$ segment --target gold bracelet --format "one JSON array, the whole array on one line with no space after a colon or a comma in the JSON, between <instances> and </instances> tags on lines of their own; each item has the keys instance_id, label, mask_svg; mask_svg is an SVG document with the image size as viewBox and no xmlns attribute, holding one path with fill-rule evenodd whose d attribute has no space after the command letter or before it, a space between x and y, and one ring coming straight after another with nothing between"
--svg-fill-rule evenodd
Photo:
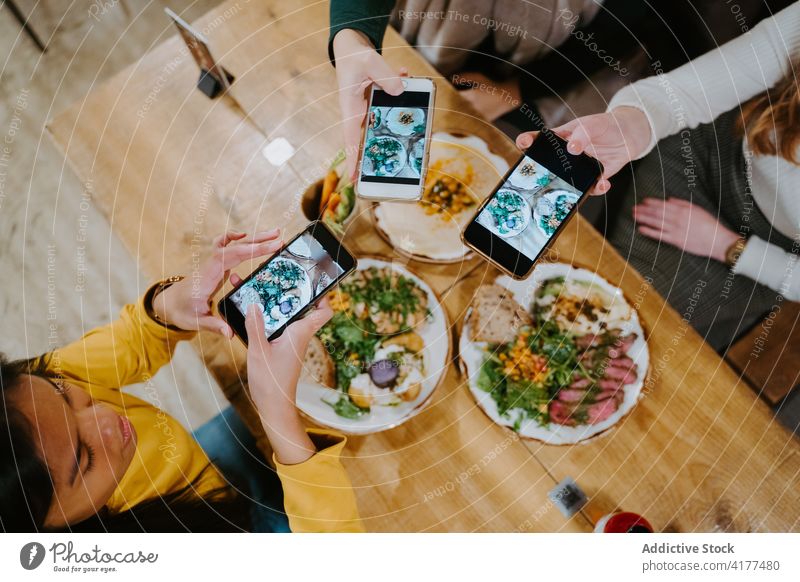
<instances>
[{"instance_id":1,"label":"gold bracelet","mask_svg":"<svg viewBox=\"0 0 800 582\"><path fill-rule=\"evenodd\" d=\"M739 237L736 241L729 246L725 254L725 263L730 267L735 266L744 249L747 242L747 239L743 237Z\"/></svg>"},{"instance_id":2,"label":"gold bracelet","mask_svg":"<svg viewBox=\"0 0 800 582\"><path fill-rule=\"evenodd\" d=\"M144 298L144 305L146 314L155 322L172 331L183 332L188 331L164 321L158 317L153 306L153 302L157 295L174 284L184 279L184 276L172 276L153 285L147 292Z\"/></svg>"}]
</instances>

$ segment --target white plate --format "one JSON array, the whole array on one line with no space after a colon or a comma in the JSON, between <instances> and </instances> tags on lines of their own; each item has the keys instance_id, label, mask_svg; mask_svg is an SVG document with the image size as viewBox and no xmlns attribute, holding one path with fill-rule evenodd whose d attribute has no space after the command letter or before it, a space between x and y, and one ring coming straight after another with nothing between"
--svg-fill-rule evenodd
<instances>
[{"instance_id":1,"label":"white plate","mask_svg":"<svg viewBox=\"0 0 800 582\"><path fill-rule=\"evenodd\" d=\"M301 380L298 385L296 402L301 411L319 424L349 434L367 434L379 432L393 428L405 422L417 414L425 407L444 376L450 359L450 335L449 324L444 310L433 291L424 281L400 265L377 259L367 258L358 258L358 270L365 270L371 267L389 267L414 281L424 290L428 297L428 307L432 316L423 324L413 330L421 336L425 343L424 356L425 375L419 396L411 402L403 402L396 406L373 406L369 413L357 419L349 419L338 416L326 401L333 403L343 394L315 383Z\"/></svg>"},{"instance_id":2,"label":"white plate","mask_svg":"<svg viewBox=\"0 0 800 582\"><path fill-rule=\"evenodd\" d=\"M545 175L551 174L546 168L539 166L531 160L520 164L514 172L509 177L509 181L511 185L522 190L531 191L538 191L550 184L539 185L538 180ZM535 171L536 170L534 174L527 176L523 175L521 171L529 163Z\"/></svg>"},{"instance_id":3,"label":"white plate","mask_svg":"<svg viewBox=\"0 0 800 582\"><path fill-rule=\"evenodd\" d=\"M405 147L399 139L389 136L373 136L369 140L365 149L369 149L371 142L376 142L391 141L397 143L400 149L389 158L397 161L394 171L387 173L378 173L375 167L375 162L365 153L362 160L364 167L363 174L367 176L394 177L402 171L406 164L408 155Z\"/></svg>"},{"instance_id":4,"label":"white plate","mask_svg":"<svg viewBox=\"0 0 800 582\"><path fill-rule=\"evenodd\" d=\"M461 241L460 234L475 212L477 205L444 219L438 215L427 214L420 203L411 204L404 202L382 202L373 207L373 214L378 232L400 253L424 262L439 263L452 263L461 261L471 252ZM485 141L475 135L455 135L445 132L438 132L432 135L429 164L433 164L437 159L454 157L454 152L465 149L476 162L473 166L475 177L470 189L476 200L481 200L487 196L510 166L503 158L492 152Z\"/></svg>"},{"instance_id":5,"label":"white plate","mask_svg":"<svg viewBox=\"0 0 800 582\"><path fill-rule=\"evenodd\" d=\"M510 238L518 235L524 231L529 225L531 218L531 210L530 206L523 196L515 190L507 189L501 189L484 208L477 219L482 225L501 238ZM491 212L490 207L498 206L498 195L505 194L519 199L520 207L514 212L522 222L516 226L506 231L502 231L499 226L495 217Z\"/></svg>"},{"instance_id":6,"label":"white plate","mask_svg":"<svg viewBox=\"0 0 800 582\"><path fill-rule=\"evenodd\" d=\"M389 131L396 135L403 136L409 136L413 134L415 126L423 125L425 121L425 115L423 110L419 108L399 107L389 109L383 122ZM412 117L412 122L407 124L400 123L400 117L404 114L410 114Z\"/></svg>"},{"instance_id":7,"label":"white plate","mask_svg":"<svg viewBox=\"0 0 800 582\"><path fill-rule=\"evenodd\" d=\"M522 420L519 431L521 436L538 440L555 445L575 444L599 435L617 423L634 407L641 395L649 364L649 354L644 332L636 312L632 308L632 317L620 326L623 334L636 333L638 337L627 353L637 366L638 376L635 383L623 386L624 398L616 412L605 420L595 425L567 426L551 423L543 427L532 419ZM522 281L516 281L506 276L497 277L496 283L510 290L517 301L525 308L529 307L536 290L544 280L562 276L575 280L588 282L611 295L625 301L622 291L608 282L598 274L563 263L550 263L537 266L529 278ZM491 394L480 389L477 385L478 374L485 357L486 342L470 342L469 316L467 312L459 343L460 357L465 367L470 391L480 406L495 423L512 428L517 415L522 411L515 409L509 410L509 418L501 417Z\"/></svg>"},{"instance_id":8,"label":"white plate","mask_svg":"<svg viewBox=\"0 0 800 582\"><path fill-rule=\"evenodd\" d=\"M533 212L533 218L537 228L548 238L554 233L548 233L541 225L541 219L544 214L542 206L547 206L552 207L554 213L556 206L556 201L560 196L565 195L574 206L581 197L578 193L571 191L562 189L547 191L537 202Z\"/></svg>"}]
</instances>

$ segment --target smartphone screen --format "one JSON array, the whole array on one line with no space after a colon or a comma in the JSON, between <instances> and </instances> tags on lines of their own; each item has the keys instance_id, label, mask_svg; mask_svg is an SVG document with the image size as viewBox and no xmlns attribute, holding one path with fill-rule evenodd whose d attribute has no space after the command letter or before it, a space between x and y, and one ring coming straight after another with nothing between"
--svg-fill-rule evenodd
<instances>
[{"instance_id":1,"label":"smartphone screen","mask_svg":"<svg viewBox=\"0 0 800 582\"><path fill-rule=\"evenodd\" d=\"M535 262L556 236L568 218L572 216L588 190L600 175L601 167L598 161L586 155L574 156L567 152L566 142L550 131L543 131L514 167L507 174L493 193L484 203L464 231L465 242L496 263L511 275L520 278L529 274Z\"/></svg>"},{"instance_id":2,"label":"smartphone screen","mask_svg":"<svg viewBox=\"0 0 800 582\"><path fill-rule=\"evenodd\" d=\"M312 223L311 227L301 233L248 277L238 288L226 296L220 303L220 311L238 334L246 341L244 323L249 305L259 303L263 307L265 332L269 340L278 337L289 323L301 316L313 303L332 288L347 274L355 268L355 260L321 223Z\"/></svg>"},{"instance_id":3,"label":"smartphone screen","mask_svg":"<svg viewBox=\"0 0 800 582\"><path fill-rule=\"evenodd\" d=\"M420 187L423 165L425 160L426 138L431 92L408 90L397 96L393 96L375 87L372 93L372 98L367 114L360 178L361 182L401 184Z\"/></svg>"}]
</instances>

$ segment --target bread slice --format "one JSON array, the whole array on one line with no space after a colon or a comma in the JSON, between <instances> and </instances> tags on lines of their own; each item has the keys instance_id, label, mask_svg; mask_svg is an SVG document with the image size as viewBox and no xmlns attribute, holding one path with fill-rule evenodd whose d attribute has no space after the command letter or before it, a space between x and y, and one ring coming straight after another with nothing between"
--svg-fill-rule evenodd
<instances>
[{"instance_id":1,"label":"bread slice","mask_svg":"<svg viewBox=\"0 0 800 582\"><path fill-rule=\"evenodd\" d=\"M322 342L318 337L314 336L309 344L308 350L305 355L300 379L317 383L330 388L336 388L335 364Z\"/></svg>"},{"instance_id":2,"label":"bread slice","mask_svg":"<svg viewBox=\"0 0 800 582\"><path fill-rule=\"evenodd\" d=\"M469 319L470 329L470 339L474 341L494 343L507 343L514 340L520 327L532 324L531 316L513 297L512 293L500 285L494 284L486 284L478 287L472 302L472 312Z\"/></svg>"}]
</instances>

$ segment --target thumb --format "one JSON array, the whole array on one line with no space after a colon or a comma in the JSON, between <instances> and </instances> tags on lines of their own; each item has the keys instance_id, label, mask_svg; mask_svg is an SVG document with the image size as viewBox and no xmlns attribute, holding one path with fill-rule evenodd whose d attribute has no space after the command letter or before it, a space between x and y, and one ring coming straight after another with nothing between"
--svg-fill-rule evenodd
<instances>
[{"instance_id":1,"label":"thumb","mask_svg":"<svg viewBox=\"0 0 800 582\"><path fill-rule=\"evenodd\" d=\"M308 315L302 319L290 325L287 329L285 334L290 343L293 345L298 354L303 355L309 343L316 332L332 317L333 312L326 298Z\"/></svg>"},{"instance_id":2,"label":"thumb","mask_svg":"<svg viewBox=\"0 0 800 582\"><path fill-rule=\"evenodd\" d=\"M263 307L257 303L249 305L247 311L245 324L248 337L248 347L251 351L256 345L261 350L265 350L269 345L266 338L263 316Z\"/></svg>"},{"instance_id":3,"label":"thumb","mask_svg":"<svg viewBox=\"0 0 800 582\"><path fill-rule=\"evenodd\" d=\"M578 122L574 128L569 138L567 148L569 152L574 155L582 154L589 146L591 142L591 137L585 124Z\"/></svg>"},{"instance_id":4,"label":"thumb","mask_svg":"<svg viewBox=\"0 0 800 582\"><path fill-rule=\"evenodd\" d=\"M404 92L404 87L402 79L391 67L384 58L376 54L376 59L374 68L370 74L373 81L385 91L391 95L396 96Z\"/></svg>"}]
</instances>

